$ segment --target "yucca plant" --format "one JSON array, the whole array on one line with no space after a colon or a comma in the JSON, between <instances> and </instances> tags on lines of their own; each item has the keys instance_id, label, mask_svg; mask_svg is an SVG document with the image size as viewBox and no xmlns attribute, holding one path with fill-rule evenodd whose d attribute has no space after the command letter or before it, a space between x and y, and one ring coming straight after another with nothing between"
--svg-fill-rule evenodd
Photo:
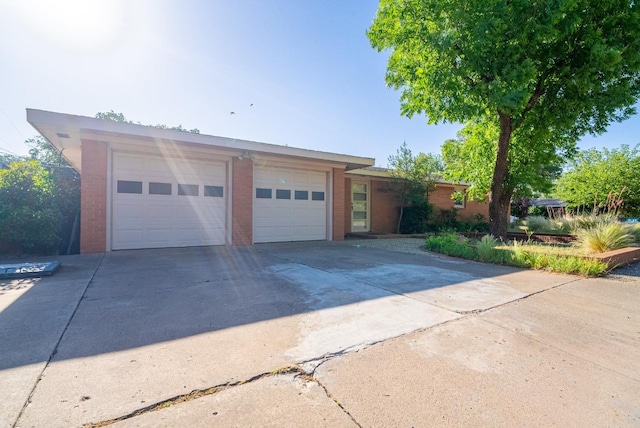
<instances>
[{"instance_id":1,"label":"yucca plant","mask_svg":"<svg viewBox=\"0 0 640 428\"><path fill-rule=\"evenodd\" d=\"M578 245L581 245L586 251L593 252L604 252L618 249L628 247L634 242L634 238L628 231L626 226L618 222L614 223L605 223L593 226L579 231Z\"/></svg>"}]
</instances>

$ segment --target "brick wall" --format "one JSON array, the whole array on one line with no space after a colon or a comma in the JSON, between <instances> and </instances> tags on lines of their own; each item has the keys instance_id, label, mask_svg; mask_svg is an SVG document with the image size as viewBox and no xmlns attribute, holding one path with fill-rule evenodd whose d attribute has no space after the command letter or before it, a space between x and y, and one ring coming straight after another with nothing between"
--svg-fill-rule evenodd
<instances>
[{"instance_id":1,"label":"brick wall","mask_svg":"<svg viewBox=\"0 0 640 428\"><path fill-rule=\"evenodd\" d=\"M351 178L345 178L344 205L345 209L344 210L344 233L346 234L351 232L351 196L352 198L351 191Z\"/></svg>"},{"instance_id":2,"label":"brick wall","mask_svg":"<svg viewBox=\"0 0 640 428\"><path fill-rule=\"evenodd\" d=\"M333 168L333 222L332 239L337 241L344 240L345 230L345 220L346 216L345 209L346 204L345 187L345 169L339 168Z\"/></svg>"},{"instance_id":3,"label":"brick wall","mask_svg":"<svg viewBox=\"0 0 640 428\"><path fill-rule=\"evenodd\" d=\"M395 233L399 216L399 203L394 193L389 191L389 182L372 180L370 187L370 198L371 202L370 209L370 214L371 218L370 223L371 232L380 233Z\"/></svg>"},{"instance_id":4,"label":"brick wall","mask_svg":"<svg viewBox=\"0 0 640 428\"><path fill-rule=\"evenodd\" d=\"M454 208L454 202L451 196L456 189L453 185L444 185L437 185L436 189L429 195L429 202L434 205L435 213L436 215L439 209L450 209ZM457 208L457 219L463 221L467 221L472 219L474 215L481 214L484 216L486 221L488 221L488 203L480 203L476 201L470 201L466 200L464 208Z\"/></svg>"},{"instance_id":5,"label":"brick wall","mask_svg":"<svg viewBox=\"0 0 640 428\"><path fill-rule=\"evenodd\" d=\"M81 178L81 216L80 239L80 250L81 254L106 252L107 222L107 143L98 141L82 140L82 149L81 162L82 167Z\"/></svg>"},{"instance_id":6,"label":"brick wall","mask_svg":"<svg viewBox=\"0 0 640 428\"><path fill-rule=\"evenodd\" d=\"M252 245L253 241L252 234L253 180L253 161L250 159L242 159L233 158L232 183L233 188L232 195L232 245Z\"/></svg>"}]
</instances>

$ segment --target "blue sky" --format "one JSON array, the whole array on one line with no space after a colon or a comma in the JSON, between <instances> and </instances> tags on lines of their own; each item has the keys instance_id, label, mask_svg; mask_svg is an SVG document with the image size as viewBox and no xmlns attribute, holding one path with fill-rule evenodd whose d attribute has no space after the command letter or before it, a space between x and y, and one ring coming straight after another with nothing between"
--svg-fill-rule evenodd
<instances>
[{"instance_id":1,"label":"blue sky","mask_svg":"<svg viewBox=\"0 0 640 428\"><path fill-rule=\"evenodd\" d=\"M459 124L427 125L426 117L401 118L398 93L385 87L386 56L372 49L365 34L376 12L377 0L173 0L0 0L0 149L19 154L28 152L23 141L36 133L25 120L26 107L89 116L97 112L113 110L145 124L168 124L200 129L201 133L376 158L376 165L385 166L389 157L405 140L412 151L438 153L444 140L455 137ZM640 115L620 124L614 124L605 135L585 138L580 147L617 147L621 144L636 145L640 140Z\"/></svg>"}]
</instances>

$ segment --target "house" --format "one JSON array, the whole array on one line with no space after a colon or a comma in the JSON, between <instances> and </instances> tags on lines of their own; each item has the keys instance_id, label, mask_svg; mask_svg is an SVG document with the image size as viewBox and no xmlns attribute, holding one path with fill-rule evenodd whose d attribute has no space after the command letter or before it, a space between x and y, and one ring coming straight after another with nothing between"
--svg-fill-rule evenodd
<instances>
[{"instance_id":1,"label":"house","mask_svg":"<svg viewBox=\"0 0 640 428\"><path fill-rule=\"evenodd\" d=\"M314 240L343 240L346 233L354 231L393 232L398 218L398 204L391 193L382 190L393 179L384 171L373 167L374 159L171 130L32 109L27 109L27 121L60 151L81 174L81 208L80 253L90 253L127 249L214 245L250 245L255 243ZM431 202L442 208L454 208L451 193L461 187L442 181L430 197ZM462 219L479 212L486 216L486 206L458 200Z\"/></svg>"}]
</instances>

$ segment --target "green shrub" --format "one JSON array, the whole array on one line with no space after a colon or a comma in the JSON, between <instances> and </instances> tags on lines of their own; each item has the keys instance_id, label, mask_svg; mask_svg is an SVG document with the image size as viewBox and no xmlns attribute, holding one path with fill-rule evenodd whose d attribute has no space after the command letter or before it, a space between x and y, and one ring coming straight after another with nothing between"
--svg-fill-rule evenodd
<instances>
[{"instance_id":1,"label":"green shrub","mask_svg":"<svg viewBox=\"0 0 640 428\"><path fill-rule=\"evenodd\" d=\"M470 245L467 239L459 235L451 233L433 236L428 237L425 242L425 248L436 252L452 256L470 259L475 259L477 254L476 250Z\"/></svg>"},{"instance_id":2,"label":"green shrub","mask_svg":"<svg viewBox=\"0 0 640 428\"><path fill-rule=\"evenodd\" d=\"M491 261L494 256L495 252L495 248L498 243L494 237L490 235L485 235L481 239L476 246L477 253L480 260L485 261Z\"/></svg>"},{"instance_id":3,"label":"green shrub","mask_svg":"<svg viewBox=\"0 0 640 428\"><path fill-rule=\"evenodd\" d=\"M637 224L628 224L626 225L627 231L633 238L635 242L636 243L640 243L640 224L636 223Z\"/></svg>"},{"instance_id":4,"label":"green shrub","mask_svg":"<svg viewBox=\"0 0 640 428\"><path fill-rule=\"evenodd\" d=\"M631 245L634 240L633 236L629 233L627 227L621 223L603 223L599 225L594 225L589 228L580 230L578 236L578 244L583 247L586 251L593 252L604 252L627 247Z\"/></svg>"},{"instance_id":5,"label":"green shrub","mask_svg":"<svg viewBox=\"0 0 640 428\"><path fill-rule=\"evenodd\" d=\"M529 216L524 220L524 224L530 232L539 233L551 231L552 228L548 219L544 217L540 216Z\"/></svg>"},{"instance_id":6,"label":"green shrub","mask_svg":"<svg viewBox=\"0 0 640 428\"><path fill-rule=\"evenodd\" d=\"M608 268L607 264L599 260L544 252L528 251L520 244L516 242L506 248L496 248L497 242L492 236L486 236L473 247L467 239L455 234L446 234L437 236L432 236L426 239L425 247L430 250L452 256L475 260L480 260L494 263L505 264L521 267L538 269L570 274L578 274L588 276L603 274Z\"/></svg>"},{"instance_id":7,"label":"green shrub","mask_svg":"<svg viewBox=\"0 0 640 428\"><path fill-rule=\"evenodd\" d=\"M56 253L59 245L60 237L60 223L61 215L58 205L55 200L55 185L50 175L38 161L13 162L8 169L0 170L0 243L2 243L2 251L15 254L49 254Z\"/></svg>"},{"instance_id":8,"label":"green shrub","mask_svg":"<svg viewBox=\"0 0 640 428\"><path fill-rule=\"evenodd\" d=\"M400 233L425 233L428 229L428 224L433 211L433 206L428 203L422 203L404 208L400 228Z\"/></svg>"}]
</instances>

